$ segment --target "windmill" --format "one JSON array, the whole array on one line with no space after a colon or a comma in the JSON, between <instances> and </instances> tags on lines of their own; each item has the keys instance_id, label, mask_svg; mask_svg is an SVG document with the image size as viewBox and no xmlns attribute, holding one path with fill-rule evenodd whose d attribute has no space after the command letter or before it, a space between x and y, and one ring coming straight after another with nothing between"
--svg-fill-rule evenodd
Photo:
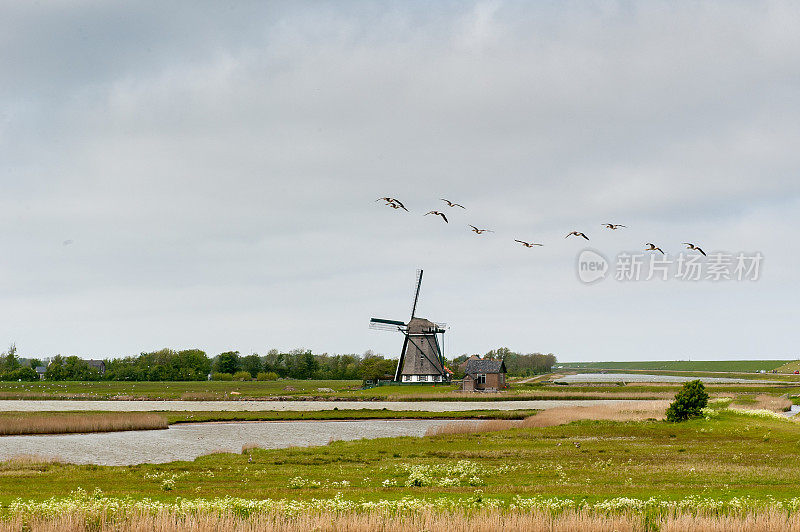
<instances>
[{"instance_id":1,"label":"windmill","mask_svg":"<svg viewBox=\"0 0 800 532\"><path fill-rule=\"evenodd\" d=\"M445 324L432 322L426 319L415 316L421 285L423 270L418 270L417 275L411 317L408 322L378 318L371 318L370 325L371 329L398 331L404 336L403 347L393 381L419 383L424 382L433 383L450 382L450 373L445 366L443 352ZM442 335L441 348L437 335Z\"/></svg>"}]
</instances>

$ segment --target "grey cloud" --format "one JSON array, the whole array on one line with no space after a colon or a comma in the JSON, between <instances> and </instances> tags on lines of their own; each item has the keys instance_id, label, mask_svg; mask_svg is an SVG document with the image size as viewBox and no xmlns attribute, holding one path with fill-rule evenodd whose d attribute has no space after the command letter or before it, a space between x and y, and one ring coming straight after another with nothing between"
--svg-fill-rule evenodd
<instances>
[{"instance_id":1,"label":"grey cloud","mask_svg":"<svg viewBox=\"0 0 800 532\"><path fill-rule=\"evenodd\" d=\"M403 317L409 304L406 286L418 266L427 268L421 311L452 324L450 346L456 353L482 351L500 344L576 358L678 357L688 349L714 358L748 353L752 335L770 336L762 348L777 356L794 349L780 327L798 253L786 243L798 221L800 111L795 96L800 85L800 11L794 3L741 4L517 3L199 3L111 5L79 2L52 7L6 4L0 67L15 74L0 86L0 184L0 245L9 252L0 262L0 334L30 353L128 353L163 345L197 345L212 350L306 346L322 351L396 351L395 341L365 329L371 313ZM770 273L752 288L660 285L582 287L574 277L574 260L580 246L562 237L572 229L585 230L604 253L638 249L651 240L676 249L688 237L718 249L764 251ZM445 225L420 214L441 205L444 196L469 206ZM412 215L384 208L373 199L387 194L404 199ZM632 226L625 233L604 234L599 224L608 220ZM542 250L518 249L512 238L544 240ZM492 227L498 233L479 240L464 224ZM756 324L732 331L731 324ZM659 346L645 345L656 334Z\"/></svg>"}]
</instances>

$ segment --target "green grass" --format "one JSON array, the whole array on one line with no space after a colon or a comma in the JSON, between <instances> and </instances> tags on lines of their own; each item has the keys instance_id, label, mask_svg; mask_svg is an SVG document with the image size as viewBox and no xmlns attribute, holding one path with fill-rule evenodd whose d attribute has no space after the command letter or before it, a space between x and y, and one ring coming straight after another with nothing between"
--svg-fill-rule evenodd
<instances>
[{"instance_id":1,"label":"green grass","mask_svg":"<svg viewBox=\"0 0 800 532\"><path fill-rule=\"evenodd\" d=\"M281 380L277 381L192 381L170 382L133 382L111 381L85 382L60 381L20 382L0 382L0 399L86 399L93 400L130 398L163 400L178 399L218 400L248 397L253 398L264 398L280 396L295 397L328 397L348 392L361 387L361 381L349 380ZM327 388L335 392L321 392L318 388Z\"/></svg>"},{"instance_id":2,"label":"green grass","mask_svg":"<svg viewBox=\"0 0 800 532\"><path fill-rule=\"evenodd\" d=\"M31 383L0 382L0 399L69 399L96 400L119 399L183 400L268 399L279 396L296 399L336 399L362 401L379 400L423 401L496 401L519 400L562 400L602 398L629 399L664 398L664 394L674 394L680 387L680 383L580 383L556 385L544 382L512 383L508 391L500 394L470 394L456 393L457 385L390 385L361 391L359 381L319 381L285 380L265 382L38 382ZM786 384L770 384L754 379L752 384L708 384L707 389L713 394L736 393L794 393L800 385L799 376L766 375ZM330 388L334 392L320 392L318 388Z\"/></svg>"},{"instance_id":3,"label":"green grass","mask_svg":"<svg viewBox=\"0 0 800 532\"><path fill-rule=\"evenodd\" d=\"M123 467L111 467L13 462L0 463L0 503L7 504L15 498L38 499L62 495L80 487L90 492L97 487L110 496L151 497L166 500L230 495L251 498L293 498L333 497L338 493L349 499L394 499L406 496L461 496L473 494L477 486L429 487L404 487L411 466L451 468L464 459L477 466L480 488L485 495L509 499L518 494L597 499L618 496L680 498L692 495L725 499L738 496L786 498L796 496L800 470L796 457L800 449L800 425L791 421L757 418L725 411L715 419L674 424L653 421L624 423L583 421L559 427L520 429L491 433L414 438L410 437L332 443L322 447L269 450L256 449L243 454L213 454L189 462ZM289 488L297 477L320 487ZM174 479L174 489L163 492L162 485L165 479ZM384 481L398 483L397 487L383 487Z\"/></svg>"},{"instance_id":4,"label":"green grass","mask_svg":"<svg viewBox=\"0 0 800 532\"><path fill-rule=\"evenodd\" d=\"M729 361L637 361L615 362L584 362L564 363L565 368L618 369L642 370L702 371L713 372L757 372L761 370L771 371L779 368L791 361L785 360L733 360Z\"/></svg>"}]
</instances>

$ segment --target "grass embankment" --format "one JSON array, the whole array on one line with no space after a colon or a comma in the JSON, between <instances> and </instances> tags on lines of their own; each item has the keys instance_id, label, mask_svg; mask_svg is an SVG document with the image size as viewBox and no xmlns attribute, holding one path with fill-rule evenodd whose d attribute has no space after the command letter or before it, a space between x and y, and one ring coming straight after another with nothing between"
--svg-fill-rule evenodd
<instances>
[{"instance_id":1,"label":"grass embankment","mask_svg":"<svg viewBox=\"0 0 800 532\"><path fill-rule=\"evenodd\" d=\"M273 450L249 449L240 454L212 454L189 462L121 467L80 466L18 459L0 464L0 505L21 497L24 501L0 509L0 527L10 530L158 529L237 530L375 529L444 530L782 530L800 527L800 499L796 498L800 467L795 459L800 439L800 424L767 412L736 412L719 404L703 418L677 424L660 421L580 421L558 426L518 428L493 432L338 442L321 447Z\"/></svg>"},{"instance_id":2,"label":"grass embankment","mask_svg":"<svg viewBox=\"0 0 800 532\"><path fill-rule=\"evenodd\" d=\"M135 430L151 430L168 428L168 423L165 417L155 413L145 412L64 412L53 413L45 412L0 412L0 436L27 434L48 434L104 432Z\"/></svg>"},{"instance_id":3,"label":"grass embankment","mask_svg":"<svg viewBox=\"0 0 800 532\"><path fill-rule=\"evenodd\" d=\"M649 371L654 370L690 371L711 372L748 372L753 373L763 370L770 371L781 368L789 363L800 363L800 361L793 361L785 360L736 360L722 361L718 360L710 361L664 361L586 362L564 363L562 369L588 369L645 370Z\"/></svg>"},{"instance_id":4,"label":"grass embankment","mask_svg":"<svg viewBox=\"0 0 800 532\"><path fill-rule=\"evenodd\" d=\"M429 419L520 420L536 414L534 410L491 411L481 410L450 412L429 412L374 410L355 410L337 410L306 412L292 411L258 412L207 411L199 412L135 412L117 413L85 411L67 412L0 412L0 435L51 434L120 431L131 430L166 429L170 424L233 421L293 421L338 420L399 419Z\"/></svg>"}]
</instances>

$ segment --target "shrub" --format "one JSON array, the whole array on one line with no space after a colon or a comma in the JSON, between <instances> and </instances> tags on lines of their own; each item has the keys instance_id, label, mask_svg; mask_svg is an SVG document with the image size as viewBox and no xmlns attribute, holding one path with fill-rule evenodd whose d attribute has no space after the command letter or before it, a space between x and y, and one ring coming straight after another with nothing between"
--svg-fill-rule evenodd
<instances>
[{"instance_id":1,"label":"shrub","mask_svg":"<svg viewBox=\"0 0 800 532\"><path fill-rule=\"evenodd\" d=\"M706 407L708 403L708 395L705 390L704 386L700 380L696 380L685 383L680 391L676 394L674 402L668 408L666 414L667 421L674 422L684 421L693 418L703 416L702 409Z\"/></svg>"},{"instance_id":2,"label":"shrub","mask_svg":"<svg viewBox=\"0 0 800 532\"><path fill-rule=\"evenodd\" d=\"M274 381L278 379L278 374L274 372L259 372L256 377L258 381Z\"/></svg>"},{"instance_id":3,"label":"shrub","mask_svg":"<svg viewBox=\"0 0 800 532\"><path fill-rule=\"evenodd\" d=\"M226 373L216 372L212 374L212 380L217 381L229 381L233 380L233 375L229 373Z\"/></svg>"},{"instance_id":4,"label":"shrub","mask_svg":"<svg viewBox=\"0 0 800 532\"><path fill-rule=\"evenodd\" d=\"M236 371L238 372L234 373L232 378L233 380L242 381L248 381L252 379L251 375L249 372L245 371Z\"/></svg>"}]
</instances>

